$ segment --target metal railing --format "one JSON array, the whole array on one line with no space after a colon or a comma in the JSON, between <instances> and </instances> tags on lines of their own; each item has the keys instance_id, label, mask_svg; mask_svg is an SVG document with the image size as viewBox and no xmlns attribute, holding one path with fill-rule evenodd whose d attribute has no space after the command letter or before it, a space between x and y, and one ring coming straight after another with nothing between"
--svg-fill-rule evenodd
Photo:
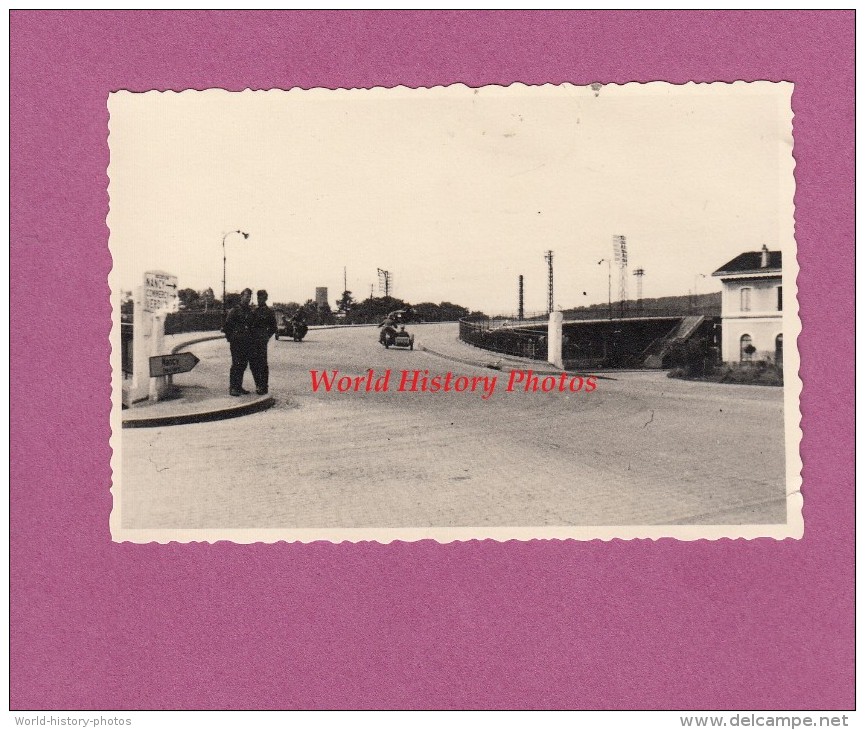
<instances>
[{"instance_id":1,"label":"metal railing","mask_svg":"<svg viewBox=\"0 0 865 730\"><path fill-rule=\"evenodd\" d=\"M124 376L131 376L133 373L133 323L122 322L121 325L120 339L121 347L121 369Z\"/></svg>"},{"instance_id":2,"label":"metal railing","mask_svg":"<svg viewBox=\"0 0 865 730\"><path fill-rule=\"evenodd\" d=\"M547 360L547 329L545 323L541 326L536 323L514 321L506 318L479 318L475 320L459 320L459 336L462 341L480 348L498 353L540 360Z\"/></svg>"}]
</instances>

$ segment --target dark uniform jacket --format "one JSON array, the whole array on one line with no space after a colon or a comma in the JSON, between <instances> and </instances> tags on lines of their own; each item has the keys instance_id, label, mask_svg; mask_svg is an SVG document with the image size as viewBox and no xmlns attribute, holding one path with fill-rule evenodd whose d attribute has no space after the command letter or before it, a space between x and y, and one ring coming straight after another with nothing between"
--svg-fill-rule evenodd
<instances>
[{"instance_id":1,"label":"dark uniform jacket","mask_svg":"<svg viewBox=\"0 0 865 730\"><path fill-rule=\"evenodd\" d=\"M267 342L273 335L277 333L277 322L275 313L269 306L265 304L252 311L251 318L251 326L253 339L258 342Z\"/></svg>"},{"instance_id":2,"label":"dark uniform jacket","mask_svg":"<svg viewBox=\"0 0 865 730\"><path fill-rule=\"evenodd\" d=\"M238 305L230 310L222 330L226 334L226 339L230 342L238 342L249 341L252 336L253 310L247 306Z\"/></svg>"}]
</instances>

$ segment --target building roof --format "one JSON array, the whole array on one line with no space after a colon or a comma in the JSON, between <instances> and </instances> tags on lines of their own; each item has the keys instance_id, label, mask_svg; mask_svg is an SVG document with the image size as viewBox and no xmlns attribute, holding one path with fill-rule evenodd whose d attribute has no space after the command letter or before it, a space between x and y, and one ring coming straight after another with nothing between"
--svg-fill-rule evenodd
<instances>
[{"instance_id":1,"label":"building roof","mask_svg":"<svg viewBox=\"0 0 865 730\"><path fill-rule=\"evenodd\" d=\"M749 251L739 255L712 273L714 277L729 274L746 273L777 272L781 270L782 264L782 251L769 251L769 257L768 266L761 268L761 251Z\"/></svg>"}]
</instances>

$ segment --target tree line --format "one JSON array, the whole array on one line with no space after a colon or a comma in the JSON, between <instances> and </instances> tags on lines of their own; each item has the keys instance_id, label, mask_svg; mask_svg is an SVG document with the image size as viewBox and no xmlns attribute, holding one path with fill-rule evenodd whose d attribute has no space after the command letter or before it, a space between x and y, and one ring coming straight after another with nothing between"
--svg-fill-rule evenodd
<instances>
[{"instance_id":1,"label":"tree line","mask_svg":"<svg viewBox=\"0 0 865 730\"><path fill-rule=\"evenodd\" d=\"M378 324L390 313L397 310L410 310L409 322L434 322L455 321L468 316L477 317L486 316L481 312L472 312L466 307L446 301L441 303L425 302L411 304L397 297L371 297L356 302L351 291L345 290L334 303L335 309L325 302L321 307L311 298L302 303L294 301L282 302L277 301L271 302L272 308L292 318L302 308L309 325L366 324ZM223 309L222 301L215 297L212 287L199 291L189 288L178 290L179 311L167 316L166 331L176 332L220 328ZM124 321L131 321L133 308L131 294L120 304ZM240 292L228 292L225 297L225 311L239 304Z\"/></svg>"},{"instance_id":2,"label":"tree line","mask_svg":"<svg viewBox=\"0 0 865 730\"><path fill-rule=\"evenodd\" d=\"M347 324L359 324L380 323L389 313L399 310L409 310L408 321L425 322L435 322L454 321L471 315L484 316L482 312L472 312L466 307L446 301L441 303L425 302L413 304L392 296L378 297L371 297L359 302L355 302L351 292L346 290L336 302L337 308L334 316L337 321Z\"/></svg>"}]
</instances>

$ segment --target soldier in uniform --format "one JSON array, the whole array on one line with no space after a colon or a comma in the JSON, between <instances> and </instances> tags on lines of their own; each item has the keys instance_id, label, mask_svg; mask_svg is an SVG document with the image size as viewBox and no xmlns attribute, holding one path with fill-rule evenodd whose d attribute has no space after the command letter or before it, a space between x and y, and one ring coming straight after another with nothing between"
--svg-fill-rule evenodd
<instances>
[{"instance_id":1,"label":"soldier in uniform","mask_svg":"<svg viewBox=\"0 0 865 730\"><path fill-rule=\"evenodd\" d=\"M307 320L306 310L301 305L292 317L291 320L298 323L305 324Z\"/></svg>"},{"instance_id":2,"label":"soldier in uniform","mask_svg":"<svg viewBox=\"0 0 865 730\"><path fill-rule=\"evenodd\" d=\"M385 344L392 340L397 332L396 327L396 319L394 316L395 313L391 313L386 316L385 320L377 326L382 329L378 340L381 344Z\"/></svg>"},{"instance_id":3,"label":"soldier in uniform","mask_svg":"<svg viewBox=\"0 0 865 730\"><path fill-rule=\"evenodd\" d=\"M269 377L268 355L267 351L270 338L277 333L277 323L275 313L267 304L268 294L266 290L258 290L257 295L257 308L252 312L251 323L252 336L249 357L250 368L255 381L257 394L263 395L268 393Z\"/></svg>"},{"instance_id":4,"label":"soldier in uniform","mask_svg":"<svg viewBox=\"0 0 865 730\"><path fill-rule=\"evenodd\" d=\"M292 337L297 341L301 341L308 331L307 318L307 314L304 308L300 307L295 313L290 320L292 328Z\"/></svg>"},{"instance_id":5,"label":"soldier in uniform","mask_svg":"<svg viewBox=\"0 0 865 730\"><path fill-rule=\"evenodd\" d=\"M252 293L251 289L247 288L242 291L240 303L229 312L222 330L225 334L230 346L232 361L230 372L230 396L238 396L250 393L243 386L243 378L250 359L250 351L252 343L252 311L250 304Z\"/></svg>"}]
</instances>

